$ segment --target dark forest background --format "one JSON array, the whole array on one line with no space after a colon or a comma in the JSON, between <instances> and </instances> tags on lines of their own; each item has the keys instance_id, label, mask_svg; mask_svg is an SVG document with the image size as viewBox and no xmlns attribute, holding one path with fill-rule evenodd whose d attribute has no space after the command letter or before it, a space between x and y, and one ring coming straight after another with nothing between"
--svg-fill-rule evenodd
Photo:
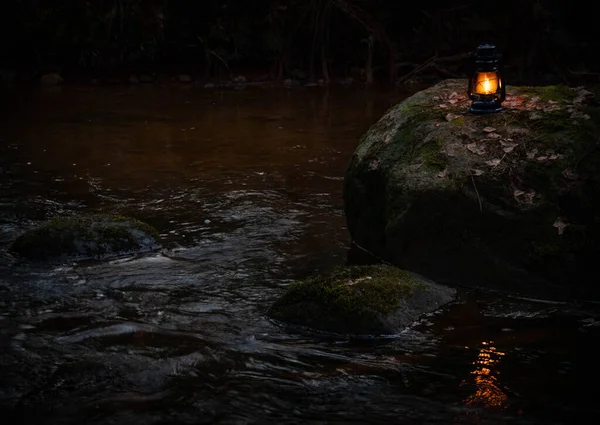
<instances>
[{"instance_id":1,"label":"dark forest background","mask_svg":"<svg viewBox=\"0 0 600 425\"><path fill-rule=\"evenodd\" d=\"M201 78L228 78L241 74L256 78L282 79L291 77L310 80L352 77L367 82L403 82L418 74L441 77L462 76L465 71L465 55L483 41L497 44L504 55L505 70L513 81L522 83L579 82L598 81L599 70L596 64L600 43L595 36L598 16L591 10L577 7L574 2L554 0L509 0L505 1L437 0L411 1L369 0L4 0L0 17L0 68L15 71L20 80L34 79L47 72L59 72L66 76L98 76L133 72L188 73Z\"/></svg>"}]
</instances>

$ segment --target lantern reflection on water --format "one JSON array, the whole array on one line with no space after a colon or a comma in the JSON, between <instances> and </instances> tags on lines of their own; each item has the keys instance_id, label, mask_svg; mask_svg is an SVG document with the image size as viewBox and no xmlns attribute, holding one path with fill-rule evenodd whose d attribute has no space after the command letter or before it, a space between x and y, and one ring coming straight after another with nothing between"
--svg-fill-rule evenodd
<instances>
[{"instance_id":1,"label":"lantern reflection on water","mask_svg":"<svg viewBox=\"0 0 600 425\"><path fill-rule=\"evenodd\" d=\"M508 398L504 391L499 387L497 375L499 374L497 368L500 358L506 354L498 351L494 345L493 341L483 342L479 352L477 360L474 363L476 366L475 370L470 373L475 376L475 380L476 392L464 400L465 404L473 407L478 406L490 408L505 408Z\"/></svg>"}]
</instances>

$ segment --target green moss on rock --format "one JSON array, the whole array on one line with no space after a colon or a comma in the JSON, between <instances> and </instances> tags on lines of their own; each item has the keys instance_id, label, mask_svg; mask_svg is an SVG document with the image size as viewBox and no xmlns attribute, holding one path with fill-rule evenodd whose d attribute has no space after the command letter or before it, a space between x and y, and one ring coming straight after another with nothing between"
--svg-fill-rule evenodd
<instances>
[{"instance_id":1,"label":"green moss on rock","mask_svg":"<svg viewBox=\"0 0 600 425\"><path fill-rule=\"evenodd\" d=\"M571 101L576 97L573 91L570 87L563 85L553 85L551 86L521 86L519 89L525 93L527 97L531 98L535 97L539 97L541 101L555 101L559 102L566 101Z\"/></svg>"},{"instance_id":2,"label":"green moss on rock","mask_svg":"<svg viewBox=\"0 0 600 425\"><path fill-rule=\"evenodd\" d=\"M539 288L572 287L590 281L584 277L594 273L599 255L600 223L600 106L592 91L562 86L536 87L508 87L502 112L490 114L470 114L465 80L447 80L414 95L392 108L366 133L351 160L344 181L344 209L353 242L389 262L433 279L460 284L487 285L495 289L525 291L538 295Z\"/></svg>"},{"instance_id":3,"label":"green moss on rock","mask_svg":"<svg viewBox=\"0 0 600 425\"><path fill-rule=\"evenodd\" d=\"M372 334L393 333L417 319L420 314L434 310L443 304L452 300L454 293L452 289L436 285L406 271L390 266L380 265L340 267L327 274L295 282L289 286L285 294L268 310L269 317L286 322L332 332L359 334Z\"/></svg>"},{"instance_id":4,"label":"green moss on rock","mask_svg":"<svg viewBox=\"0 0 600 425\"><path fill-rule=\"evenodd\" d=\"M152 226L133 218L117 215L99 214L95 215L60 217L53 218L34 229L27 231L16 239L13 244L11 250L23 258L38 261L58 260L68 258L74 259L103 258L128 253L149 251L159 247L159 234Z\"/></svg>"},{"instance_id":5,"label":"green moss on rock","mask_svg":"<svg viewBox=\"0 0 600 425\"><path fill-rule=\"evenodd\" d=\"M434 171L441 171L445 169L448 163L447 159L441 152L443 145L443 137L435 137L430 140L424 144L421 148L420 152L420 156L422 159L425 166Z\"/></svg>"}]
</instances>

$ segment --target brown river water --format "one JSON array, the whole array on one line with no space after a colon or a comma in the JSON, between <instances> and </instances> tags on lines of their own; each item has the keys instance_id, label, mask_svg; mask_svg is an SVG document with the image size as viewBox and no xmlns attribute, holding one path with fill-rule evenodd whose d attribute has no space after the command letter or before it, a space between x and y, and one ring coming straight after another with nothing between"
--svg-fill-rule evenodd
<instances>
[{"instance_id":1,"label":"brown river water","mask_svg":"<svg viewBox=\"0 0 600 425\"><path fill-rule=\"evenodd\" d=\"M346 263L350 244L344 220L341 190L345 169L361 135L389 108L407 95L391 90L250 87L237 91L209 91L195 87L147 86L139 87L67 87L48 90L18 89L0 91L0 414L14 424L392 424L542 424L599 423L595 343L600 335L598 304L524 299L513 295L462 287L457 301L397 335L353 338L286 326L266 319L264 312L291 281ZM163 251L109 261L90 261L50 266L20 262L7 251L14 237L48 217L81 212L118 212L145 220L160 230L165 246Z\"/></svg>"}]
</instances>

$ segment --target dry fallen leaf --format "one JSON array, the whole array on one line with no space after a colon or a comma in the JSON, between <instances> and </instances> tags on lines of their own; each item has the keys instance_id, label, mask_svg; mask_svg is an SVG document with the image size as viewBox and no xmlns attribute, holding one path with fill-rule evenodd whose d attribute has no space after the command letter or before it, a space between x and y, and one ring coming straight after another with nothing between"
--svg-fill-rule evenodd
<instances>
[{"instance_id":1,"label":"dry fallen leaf","mask_svg":"<svg viewBox=\"0 0 600 425\"><path fill-rule=\"evenodd\" d=\"M442 172L441 170L438 174L438 177L443 178L447 177L448 171L446 167Z\"/></svg>"},{"instance_id":2,"label":"dry fallen leaf","mask_svg":"<svg viewBox=\"0 0 600 425\"><path fill-rule=\"evenodd\" d=\"M559 105L555 104L550 104L550 105L543 108L541 109L545 112L549 112L559 110L562 108ZM549 102L551 102L550 100Z\"/></svg>"},{"instance_id":3,"label":"dry fallen leaf","mask_svg":"<svg viewBox=\"0 0 600 425\"><path fill-rule=\"evenodd\" d=\"M538 149L536 148L533 149L533 150L526 153L527 158L530 159L534 159L536 154L538 153Z\"/></svg>"},{"instance_id":4,"label":"dry fallen leaf","mask_svg":"<svg viewBox=\"0 0 600 425\"><path fill-rule=\"evenodd\" d=\"M387 143L389 143L391 139L391 136L388 134L385 138L384 142Z\"/></svg>"},{"instance_id":5,"label":"dry fallen leaf","mask_svg":"<svg viewBox=\"0 0 600 425\"><path fill-rule=\"evenodd\" d=\"M587 98L591 98L594 97L594 94L586 89L584 86L580 86L574 89L574 90L577 94L576 98L573 101L573 103L583 103Z\"/></svg>"},{"instance_id":6,"label":"dry fallen leaf","mask_svg":"<svg viewBox=\"0 0 600 425\"><path fill-rule=\"evenodd\" d=\"M571 169L569 168L562 170L562 175L566 178L570 180L576 180L578 179L578 175Z\"/></svg>"},{"instance_id":7,"label":"dry fallen leaf","mask_svg":"<svg viewBox=\"0 0 600 425\"><path fill-rule=\"evenodd\" d=\"M460 143L448 143L440 152L442 153L448 157L456 157L459 152L462 156L463 149L463 145Z\"/></svg>"},{"instance_id":8,"label":"dry fallen leaf","mask_svg":"<svg viewBox=\"0 0 600 425\"><path fill-rule=\"evenodd\" d=\"M533 198L534 198L536 194L535 191L531 190L523 195L524 199L525 197L525 202L528 204L532 204L533 202Z\"/></svg>"},{"instance_id":9,"label":"dry fallen leaf","mask_svg":"<svg viewBox=\"0 0 600 425\"><path fill-rule=\"evenodd\" d=\"M492 139L498 139L502 137L500 134L496 133L491 133L487 135L487 138Z\"/></svg>"},{"instance_id":10,"label":"dry fallen leaf","mask_svg":"<svg viewBox=\"0 0 600 425\"><path fill-rule=\"evenodd\" d=\"M564 221L564 218L560 217L559 216L553 224L553 227L557 228L559 236L560 235L562 235L565 229L565 228L569 226L569 224Z\"/></svg>"},{"instance_id":11,"label":"dry fallen leaf","mask_svg":"<svg viewBox=\"0 0 600 425\"><path fill-rule=\"evenodd\" d=\"M451 121L460 118L459 115L454 114L452 113L448 113L445 118L446 120L447 121Z\"/></svg>"},{"instance_id":12,"label":"dry fallen leaf","mask_svg":"<svg viewBox=\"0 0 600 425\"><path fill-rule=\"evenodd\" d=\"M532 120L537 120L542 118L542 114L534 111L529 114L529 119Z\"/></svg>"},{"instance_id":13,"label":"dry fallen leaf","mask_svg":"<svg viewBox=\"0 0 600 425\"><path fill-rule=\"evenodd\" d=\"M514 108L519 106L523 104L525 101L524 97L522 96L507 95L507 98L505 102L504 101L504 106L508 108Z\"/></svg>"},{"instance_id":14,"label":"dry fallen leaf","mask_svg":"<svg viewBox=\"0 0 600 425\"><path fill-rule=\"evenodd\" d=\"M483 128L483 131L487 133L490 133L496 131L496 128L490 127L487 127Z\"/></svg>"},{"instance_id":15,"label":"dry fallen leaf","mask_svg":"<svg viewBox=\"0 0 600 425\"><path fill-rule=\"evenodd\" d=\"M500 164L501 160L502 159L491 159L493 160L486 161L486 164L490 166L495 167Z\"/></svg>"},{"instance_id":16,"label":"dry fallen leaf","mask_svg":"<svg viewBox=\"0 0 600 425\"><path fill-rule=\"evenodd\" d=\"M473 175L478 176L482 175L483 174L485 173L482 170L478 169L474 169L473 171Z\"/></svg>"},{"instance_id":17,"label":"dry fallen leaf","mask_svg":"<svg viewBox=\"0 0 600 425\"><path fill-rule=\"evenodd\" d=\"M587 114L580 112L576 111L578 112L573 112L570 117L572 119L578 119L589 120L590 118L591 117Z\"/></svg>"},{"instance_id":18,"label":"dry fallen leaf","mask_svg":"<svg viewBox=\"0 0 600 425\"><path fill-rule=\"evenodd\" d=\"M459 101L456 99L450 99L449 98L448 103L453 104L457 103Z\"/></svg>"},{"instance_id":19,"label":"dry fallen leaf","mask_svg":"<svg viewBox=\"0 0 600 425\"><path fill-rule=\"evenodd\" d=\"M540 162L543 162L547 160L548 158L548 156L545 156L543 155L536 158L536 160Z\"/></svg>"},{"instance_id":20,"label":"dry fallen leaf","mask_svg":"<svg viewBox=\"0 0 600 425\"><path fill-rule=\"evenodd\" d=\"M513 151L518 144L519 143L512 143L507 140L513 140L511 139L507 139L505 140L500 140L500 143L502 147L502 149L505 153L509 153Z\"/></svg>"},{"instance_id":21,"label":"dry fallen leaf","mask_svg":"<svg viewBox=\"0 0 600 425\"><path fill-rule=\"evenodd\" d=\"M467 144L466 147L469 151L478 155L482 155L486 153L485 146L479 146L475 143L469 143L471 144Z\"/></svg>"},{"instance_id":22,"label":"dry fallen leaf","mask_svg":"<svg viewBox=\"0 0 600 425\"><path fill-rule=\"evenodd\" d=\"M516 136L522 135L526 135L530 133L531 132L529 129L517 127L508 127L506 130L508 134L513 135L518 135Z\"/></svg>"},{"instance_id":23,"label":"dry fallen leaf","mask_svg":"<svg viewBox=\"0 0 600 425\"><path fill-rule=\"evenodd\" d=\"M528 192L518 189L517 189L513 191L513 195L517 201L523 203L531 205L536 194L535 191L531 190Z\"/></svg>"},{"instance_id":24,"label":"dry fallen leaf","mask_svg":"<svg viewBox=\"0 0 600 425\"><path fill-rule=\"evenodd\" d=\"M444 104L439 104L441 105L437 105L441 108L442 108L446 109L448 106Z\"/></svg>"}]
</instances>

